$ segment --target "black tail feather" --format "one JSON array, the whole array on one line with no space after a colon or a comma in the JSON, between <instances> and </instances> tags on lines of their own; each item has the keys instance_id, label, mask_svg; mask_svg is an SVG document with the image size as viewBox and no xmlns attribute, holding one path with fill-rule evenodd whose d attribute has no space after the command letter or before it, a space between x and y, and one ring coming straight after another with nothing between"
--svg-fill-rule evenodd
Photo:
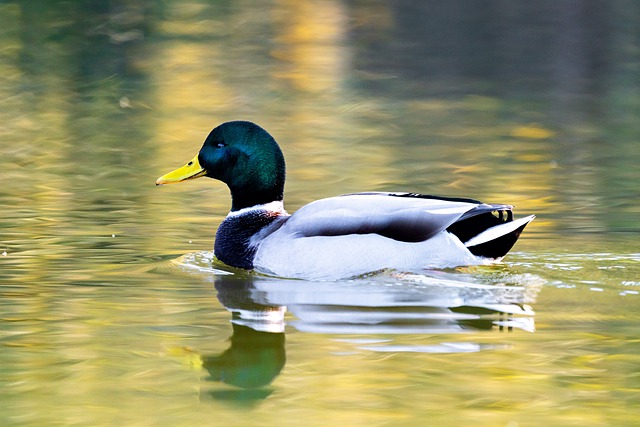
<instances>
[{"instance_id":1,"label":"black tail feather","mask_svg":"<svg viewBox=\"0 0 640 427\"><path fill-rule=\"evenodd\" d=\"M487 212L464 219L453 224L446 230L455 235L464 243L486 230L492 227L509 222L513 221L513 212L508 209L504 209L491 212ZM506 255L516 242L527 224L525 224L517 229L507 234L493 240L480 244L468 247L469 251L476 256L481 256L489 258L500 258Z\"/></svg>"},{"instance_id":2,"label":"black tail feather","mask_svg":"<svg viewBox=\"0 0 640 427\"><path fill-rule=\"evenodd\" d=\"M527 224L525 224L512 232L495 239L479 245L468 247L469 251L476 256L481 256L489 258L502 258L509 252L516 242Z\"/></svg>"}]
</instances>

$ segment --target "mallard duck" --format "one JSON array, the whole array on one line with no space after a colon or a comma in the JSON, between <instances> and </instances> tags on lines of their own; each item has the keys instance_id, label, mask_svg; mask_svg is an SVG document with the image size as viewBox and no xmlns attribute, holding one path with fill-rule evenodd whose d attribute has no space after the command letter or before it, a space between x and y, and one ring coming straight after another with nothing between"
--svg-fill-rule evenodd
<instances>
[{"instance_id":1,"label":"mallard duck","mask_svg":"<svg viewBox=\"0 0 640 427\"><path fill-rule=\"evenodd\" d=\"M208 136L198 154L184 166L157 179L156 185L174 183L206 176L226 183L231 193L231 210L217 230L214 247L215 258L230 266L288 278L331 280L353 277L385 269L408 271L425 268L441 268L491 263L502 259L512 247L527 224L534 219L533 215L514 220L512 206L504 204L488 204L472 199L433 196L413 193L373 192L350 194L318 200L304 206L290 216L284 208L285 159L280 148L272 136L260 126L248 121L230 121L215 127Z\"/></svg>"}]
</instances>

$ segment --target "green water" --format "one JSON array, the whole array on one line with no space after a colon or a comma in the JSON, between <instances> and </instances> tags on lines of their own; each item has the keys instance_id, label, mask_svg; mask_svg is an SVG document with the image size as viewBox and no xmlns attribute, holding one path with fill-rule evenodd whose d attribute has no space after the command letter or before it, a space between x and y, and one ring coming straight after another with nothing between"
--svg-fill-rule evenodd
<instances>
[{"instance_id":1,"label":"green water","mask_svg":"<svg viewBox=\"0 0 640 427\"><path fill-rule=\"evenodd\" d=\"M637 6L588 5L578 19L560 6L465 7L399 4L395 2L282 1L254 2L7 1L0 4L0 401L0 424L8 426L364 425L623 426L640 424L640 342L637 331L640 309L639 102ZM230 206L228 191L221 183L203 179L157 189L154 179L191 159L214 124L233 119L250 119L268 129L280 143L287 160L286 208L291 212L314 199L358 191L413 191L516 204L516 215L537 215L507 258L499 265L439 271L383 272L344 282L311 282L250 275L211 261L214 232ZM588 16L606 16L597 26Z\"/></svg>"}]
</instances>

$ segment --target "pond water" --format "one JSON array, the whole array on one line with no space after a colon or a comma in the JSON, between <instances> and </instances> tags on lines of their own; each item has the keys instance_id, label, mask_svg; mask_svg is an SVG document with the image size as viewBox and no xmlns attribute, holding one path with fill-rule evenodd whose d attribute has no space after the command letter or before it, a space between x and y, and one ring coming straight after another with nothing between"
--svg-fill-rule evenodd
<instances>
[{"instance_id":1,"label":"pond water","mask_svg":"<svg viewBox=\"0 0 640 427\"><path fill-rule=\"evenodd\" d=\"M639 424L640 373L640 217L639 128L640 92L638 6L622 2L582 4L577 12L553 1L530 6L499 2L476 6L425 2L298 1L236 2L122 0L109 2L7 1L0 4L0 208L0 424L4 426L332 425L383 425L602 426ZM271 278L230 269L212 258L214 232L230 206L228 191L222 183L204 179L156 189L154 179L191 159L212 127L231 118L251 120L267 128L281 144L287 161L286 207L290 212L315 199L359 191L413 191L516 204L516 216L537 215L507 258L498 265L422 271L383 271L347 281L317 282Z\"/></svg>"}]
</instances>

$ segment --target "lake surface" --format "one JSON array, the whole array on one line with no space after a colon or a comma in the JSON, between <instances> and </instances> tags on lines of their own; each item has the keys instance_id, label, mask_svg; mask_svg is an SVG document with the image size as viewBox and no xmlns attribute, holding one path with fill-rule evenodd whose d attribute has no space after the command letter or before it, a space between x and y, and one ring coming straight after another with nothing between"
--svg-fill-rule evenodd
<instances>
[{"instance_id":1,"label":"lake surface","mask_svg":"<svg viewBox=\"0 0 640 427\"><path fill-rule=\"evenodd\" d=\"M7 1L0 4L0 378L0 424L4 426L363 425L624 426L640 424L640 244L640 131L639 6L621 2L580 5L577 11L551 1L529 6L502 2L480 4L331 1L209 2L200 1L122 2ZM516 204L516 216L537 215L502 264L420 272L383 271L341 282L314 282L261 276L230 269L212 258L214 232L230 207L228 191L222 183L204 179L156 189L154 179L191 159L212 127L232 118L251 120L266 128L280 142L289 166L285 202L290 212L315 199L359 191L410 191Z\"/></svg>"}]
</instances>

